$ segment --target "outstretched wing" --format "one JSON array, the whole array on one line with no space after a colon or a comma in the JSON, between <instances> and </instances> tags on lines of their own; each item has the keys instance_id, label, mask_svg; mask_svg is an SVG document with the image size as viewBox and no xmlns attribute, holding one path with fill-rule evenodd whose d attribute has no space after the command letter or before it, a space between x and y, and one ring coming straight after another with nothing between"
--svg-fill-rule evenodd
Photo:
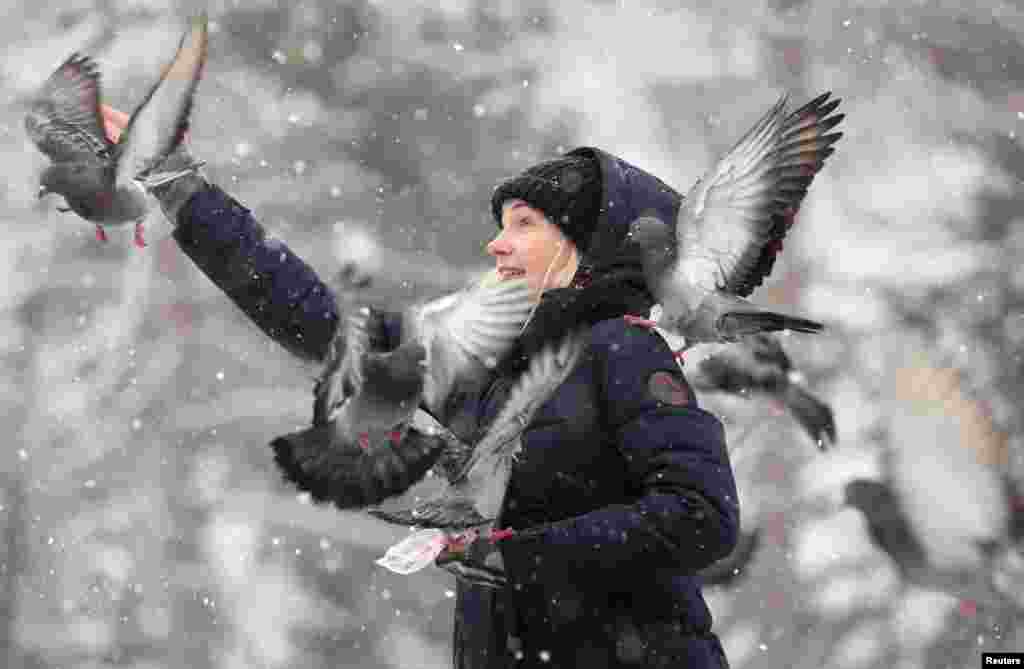
<instances>
[{"instance_id":1,"label":"outstretched wing","mask_svg":"<svg viewBox=\"0 0 1024 669\"><path fill-rule=\"evenodd\" d=\"M336 335L329 348L322 371L315 382L314 393L313 425L325 425L330 419L334 409L341 405L344 399L358 393L363 383L362 365L363 355L371 351L368 329L372 311L367 307L353 309L339 326Z\"/></svg>"},{"instance_id":2,"label":"outstretched wing","mask_svg":"<svg viewBox=\"0 0 1024 669\"><path fill-rule=\"evenodd\" d=\"M477 378L496 365L512 346L528 320L537 301L524 280L478 285L454 296L447 296L419 308L412 316L413 330L428 349L428 372L424 394L427 404L433 410L440 410L457 379L467 381Z\"/></svg>"},{"instance_id":3,"label":"outstretched wing","mask_svg":"<svg viewBox=\"0 0 1024 669\"><path fill-rule=\"evenodd\" d=\"M832 113L840 103L838 99L829 101L830 93L825 93L786 116L787 96L783 96L759 122L690 190L680 209L676 230L680 268L685 266L686 279L706 290L718 289L742 297L748 297L771 271L783 240L814 177L834 150L832 146L843 134L830 132L845 116Z\"/></svg>"},{"instance_id":4,"label":"outstretched wing","mask_svg":"<svg viewBox=\"0 0 1024 669\"><path fill-rule=\"evenodd\" d=\"M480 525L493 520L498 514L506 492L513 459L521 447L521 435L529 424L535 411L547 401L573 370L585 348L587 339L578 332L568 335L556 345L547 347L533 357L527 370L521 375L497 416L482 439L470 450L463 451L466 457L459 473L446 486L429 499L394 509L373 511L374 515L391 522L420 525L426 527L461 529Z\"/></svg>"},{"instance_id":5,"label":"outstretched wing","mask_svg":"<svg viewBox=\"0 0 1024 669\"><path fill-rule=\"evenodd\" d=\"M208 46L208 17L204 13L192 21L191 29L182 37L174 59L165 67L160 77L133 112L118 144L117 184L126 183L132 179L142 177L162 163L165 158L177 148L184 138L193 104L194 94L202 75L206 63Z\"/></svg>"},{"instance_id":6,"label":"outstretched wing","mask_svg":"<svg viewBox=\"0 0 1024 669\"><path fill-rule=\"evenodd\" d=\"M578 332L568 334L557 344L547 346L531 358L529 366L521 375L487 432L474 449L465 466L460 478L467 479L473 476L475 471L484 461L512 455L508 450L528 424L537 409L546 402L574 369L587 343L587 338ZM486 477L487 467L482 467Z\"/></svg>"},{"instance_id":7,"label":"outstretched wing","mask_svg":"<svg viewBox=\"0 0 1024 669\"><path fill-rule=\"evenodd\" d=\"M89 57L73 53L49 77L32 100L24 121L28 135L40 150L53 162L101 163L110 157L113 145L105 135L99 109L100 93L100 75L96 63Z\"/></svg>"},{"instance_id":8,"label":"outstretched wing","mask_svg":"<svg viewBox=\"0 0 1024 669\"><path fill-rule=\"evenodd\" d=\"M477 287L469 291L438 319L439 333L446 346L458 351L460 355L474 358L492 368L511 346L522 331L536 303L525 281L518 280Z\"/></svg>"}]
</instances>

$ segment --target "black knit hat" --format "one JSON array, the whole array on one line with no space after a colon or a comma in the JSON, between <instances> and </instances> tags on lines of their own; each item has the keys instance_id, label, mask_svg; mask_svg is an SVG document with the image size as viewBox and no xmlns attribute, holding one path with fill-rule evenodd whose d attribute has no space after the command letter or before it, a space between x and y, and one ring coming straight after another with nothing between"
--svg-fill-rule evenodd
<instances>
[{"instance_id":1,"label":"black knit hat","mask_svg":"<svg viewBox=\"0 0 1024 669\"><path fill-rule=\"evenodd\" d=\"M520 199L544 213L548 220L559 227L581 252L586 251L601 208L602 181L597 159L591 156L578 154L564 156L540 163L527 169L519 175L501 184L494 192L491 199L492 213L500 226L503 202L510 199Z\"/></svg>"}]
</instances>

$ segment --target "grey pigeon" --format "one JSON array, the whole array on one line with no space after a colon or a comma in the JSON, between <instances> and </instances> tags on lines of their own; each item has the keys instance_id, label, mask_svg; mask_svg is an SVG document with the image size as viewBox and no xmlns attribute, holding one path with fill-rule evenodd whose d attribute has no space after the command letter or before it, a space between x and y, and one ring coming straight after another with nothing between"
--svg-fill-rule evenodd
<instances>
[{"instance_id":1,"label":"grey pigeon","mask_svg":"<svg viewBox=\"0 0 1024 669\"><path fill-rule=\"evenodd\" d=\"M158 172L160 165L181 143L187 129L195 92L206 62L208 39L207 16L196 18L181 40L175 56L132 113L118 143L114 144L105 133L100 110L100 75L96 63L89 57L73 52L46 81L32 101L24 122L29 137L52 162L40 176L39 198L51 193L62 195L67 205L61 212L72 211L96 225L97 239L106 240L104 226L135 223L135 244L144 247L141 224L149 209L145 189L160 185L197 169L201 162L172 172Z\"/></svg>"},{"instance_id":2,"label":"grey pigeon","mask_svg":"<svg viewBox=\"0 0 1024 669\"><path fill-rule=\"evenodd\" d=\"M942 591L957 597L991 605L1007 606L1024 613L1022 605L1002 591L992 581L1003 548L1018 549L1021 541L1020 530L1024 520L1020 494L1015 492L1015 486L1008 482L1005 489L1007 510L1016 515L1008 527L1009 533L1002 537L979 535L974 541L974 548L982 560L977 563L957 565L938 564L925 547L906 510L903 498L890 483L866 479L855 479L844 487L844 502L863 513L872 542L891 558L905 582L924 588Z\"/></svg>"},{"instance_id":3,"label":"grey pigeon","mask_svg":"<svg viewBox=\"0 0 1024 669\"><path fill-rule=\"evenodd\" d=\"M414 413L423 385L421 366L424 351L411 349L389 360L383 356L380 314L371 308L356 306L371 282L351 262L339 272L332 284L343 320L314 386L312 426L274 439L270 444L285 478L319 501L331 500L341 508L359 508L401 491L425 474L434 463L448 436L435 429L431 418ZM418 429L408 430L410 422Z\"/></svg>"},{"instance_id":4,"label":"grey pigeon","mask_svg":"<svg viewBox=\"0 0 1024 669\"><path fill-rule=\"evenodd\" d=\"M872 541L892 559L906 583L947 592L953 596L1017 613L1024 612L1024 603L1015 600L1024 589L1004 586L1000 579L1021 579L1020 546L1023 523L1018 487L995 467L1004 452L1007 440L984 409L963 390L958 370L933 366L926 361L908 365L901 346L899 357L887 365L894 382L884 385L886 405L890 413L884 435L887 441L883 454L881 480L856 479L845 486L845 502L863 513Z\"/></svg>"},{"instance_id":5,"label":"grey pigeon","mask_svg":"<svg viewBox=\"0 0 1024 669\"><path fill-rule=\"evenodd\" d=\"M772 335L761 333L743 339L737 343L721 347L714 353L695 364L687 374L687 379L696 391L727 393L737 395L765 395L791 413L822 451L835 444L837 439L833 411L828 405L809 392L799 380L800 376L778 340Z\"/></svg>"},{"instance_id":6,"label":"grey pigeon","mask_svg":"<svg viewBox=\"0 0 1024 669\"><path fill-rule=\"evenodd\" d=\"M440 461L465 457L468 447L433 417L451 403L446 396L461 384L482 386L496 361L509 349L524 326L535 302L524 280L468 288L460 293L408 308L403 315L403 342L393 351L381 351L374 344L373 325L379 314L372 308L354 309L336 338L315 388L313 426L276 439L270 444L287 478L319 500L328 498L341 508L363 508L404 492Z\"/></svg>"},{"instance_id":7,"label":"grey pigeon","mask_svg":"<svg viewBox=\"0 0 1024 669\"><path fill-rule=\"evenodd\" d=\"M676 220L669 223L644 215L632 223L628 237L640 248L648 287L661 306L661 316L651 320L628 317L635 324L658 327L684 337L688 347L700 342L735 342L738 338L763 332L787 330L809 333L820 333L824 326L814 321L780 314L756 306L745 299L769 275L790 226L811 182L842 133L827 133L845 117L832 114L840 100L827 101L831 93L826 93L787 115L788 96L783 96L758 123L693 186L682 203Z\"/></svg>"},{"instance_id":8,"label":"grey pigeon","mask_svg":"<svg viewBox=\"0 0 1024 669\"><path fill-rule=\"evenodd\" d=\"M521 449L521 436L534 414L571 373L584 348L586 339L577 333L568 335L559 343L549 346L534 356L486 433L474 447L460 474L447 486L430 499L397 509L372 509L371 514L394 523L446 529L464 529L484 525L495 520L504 498L513 461Z\"/></svg>"}]
</instances>

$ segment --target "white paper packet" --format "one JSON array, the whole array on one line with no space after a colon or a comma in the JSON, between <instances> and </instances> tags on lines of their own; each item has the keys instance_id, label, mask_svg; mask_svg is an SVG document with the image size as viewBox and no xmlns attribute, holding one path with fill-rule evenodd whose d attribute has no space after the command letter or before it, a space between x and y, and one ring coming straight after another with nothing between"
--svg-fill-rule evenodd
<instances>
[{"instance_id":1,"label":"white paper packet","mask_svg":"<svg viewBox=\"0 0 1024 669\"><path fill-rule=\"evenodd\" d=\"M374 562L395 573L406 575L416 572L433 563L436 557L444 550L447 540L445 533L439 529L423 529L413 533L398 543L388 548L384 556Z\"/></svg>"}]
</instances>

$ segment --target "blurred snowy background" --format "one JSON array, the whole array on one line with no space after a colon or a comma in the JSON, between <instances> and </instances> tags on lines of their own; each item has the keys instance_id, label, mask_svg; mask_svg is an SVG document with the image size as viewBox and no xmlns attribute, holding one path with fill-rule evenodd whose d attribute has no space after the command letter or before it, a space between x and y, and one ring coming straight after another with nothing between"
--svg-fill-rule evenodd
<instances>
[{"instance_id":1,"label":"blurred snowy background","mask_svg":"<svg viewBox=\"0 0 1024 669\"><path fill-rule=\"evenodd\" d=\"M14 668L446 667L449 662L453 581L440 570L399 578L372 563L406 532L359 515L311 505L280 482L265 443L307 422L312 373L258 332L175 247L160 213L148 220L148 249L133 248L129 229L111 231L109 244L95 241L92 226L33 197L43 158L24 135L21 103L73 49L94 55L102 66L106 99L129 111L173 50L188 15L206 6L212 19L211 57L195 110L190 148L209 163L208 175L252 209L260 220L326 277L345 259L361 260L397 295L443 288L482 263L482 247L493 233L487 198L496 181L575 145L601 145L684 190L786 89L797 104L827 89L843 99L845 138L813 186L771 280L753 298L828 322L827 335L783 341L813 390L835 409L840 443L823 456L789 418L752 399L717 403L734 439L746 523L762 525L766 538L747 574L730 589L707 590L733 667L976 667L982 649L1024 650L1024 630L944 594L907 586L890 559L871 544L861 515L840 505L842 485L855 476L879 476L879 455L897 436L941 449L978 445L955 430L920 430L900 422L905 410L893 393L895 371L921 362L958 370L960 399L986 418L997 447L969 449L990 468L1021 478L1021 346L1024 341L1024 223L1020 211L1024 165L1024 8L1012 1L729 0L718 3L590 0L288 1L34 0L7 3L0 73L4 96L0 134L7 176L0 211L0 351L0 414L8 439L0 454L0 666ZM936 551L971 533L971 481L955 483L934 466L910 477L918 499L932 499Z\"/></svg>"}]
</instances>

